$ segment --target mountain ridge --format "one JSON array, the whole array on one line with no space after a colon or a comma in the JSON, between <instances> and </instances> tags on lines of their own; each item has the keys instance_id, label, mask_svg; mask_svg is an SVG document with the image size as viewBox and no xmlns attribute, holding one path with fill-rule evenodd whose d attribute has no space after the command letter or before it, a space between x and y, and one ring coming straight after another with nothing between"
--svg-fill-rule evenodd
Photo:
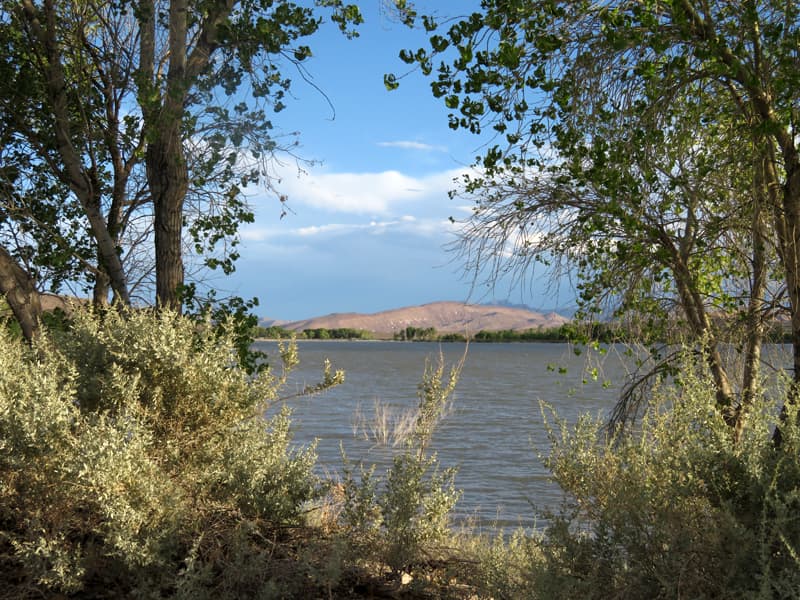
<instances>
[{"instance_id":1,"label":"mountain ridge","mask_svg":"<svg viewBox=\"0 0 800 600\"><path fill-rule=\"evenodd\" d=\"M368 331L377 334L391 334L409 327L424 328L434 327L438 332L447 333L473 334L479 331L545 329L557 327L569 322L569 318L554 312L544 313L526 309L500 305L474 304L452 301L441 301L417 305L391 309L373 313L358 313L354 312L336 313L294 321L286 322L264 319L259 323L265 326L276 325L295 331L322 328L326 329L349 328Z\"/></svg>"}]
</instances>

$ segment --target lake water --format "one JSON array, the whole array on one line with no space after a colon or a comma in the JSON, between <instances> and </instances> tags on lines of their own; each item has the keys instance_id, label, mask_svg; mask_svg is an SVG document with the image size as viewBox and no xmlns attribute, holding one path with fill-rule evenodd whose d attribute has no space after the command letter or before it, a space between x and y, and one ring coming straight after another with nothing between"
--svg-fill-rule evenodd
<instances>
[{"instance_id":1,"label":"lake water","mask_svg":"<svg viewBox=\"0 0 800 600\"><path fill-rule=\"evenodd\" d=\"M582 413L605 416L617 398L624 371L623 360L611 352L604 360L598 381L587 376L587 357L575 355L567 344L539 343L471 344L457 388L453 405L435 433L432 445L442 465L458 467L456 486L464 491L456 511L456 519L472 518L484 527L536 526L538 508L556 508L563 497L549 478L537 455L549 448L539 401L550 403L561 416L572 422ZM297 398L287 401L292 408L296 443L305 444L318 439L319 471L336 474L341 468L340 443L350 459L384 467L393 451L364 438L358 427L359 414L371 416L376 399L398 410L417 406L417 387L423 375L426 359L436 360L441 350L448 365L458 361L464 350L464 344L410 343L372 341L344 342L298 342L301 363L286 392L290 393L319 380L325 358L347 373L345 384L313 397ZM261 342L257 346L268 353L272 364L279 365L275 343Z\"/></svg>"}]
</instances>

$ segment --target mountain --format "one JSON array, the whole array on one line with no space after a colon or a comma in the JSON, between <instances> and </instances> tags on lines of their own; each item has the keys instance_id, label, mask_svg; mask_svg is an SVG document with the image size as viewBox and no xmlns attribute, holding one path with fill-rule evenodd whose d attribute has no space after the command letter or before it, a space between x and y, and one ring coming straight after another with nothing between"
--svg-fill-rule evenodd
<instances>
[{"instance_id":1,"label":"mountain","mask_svg":"<svg viewBox=\"0 0 800 600\"><path fill-rule=\"evenodd\" d=\"M523 303L516 303L507 299L505 300L495 300L490 303L494 305L513 308L519 308L535 312L544 313L544 314L555 313L565 316L572 315L576 312L577 308L575 305L560 305L552 308L536 307L532 307Z\"/></svg>"},{"instance_id":2,"label":"mountain","mask_svg":"<svg viewBox=\"0 0 800 600\"><path fill-rule=\"evenodd\" d=\"M426 328L432 327L442 333L474 333L481 330L521 330L559 327L570 319L555 313L544 314L526 309L493 305L476 305L457 302L436 302L422 305L389 310L371 314L349 313L339 313L281 324L284 328L297 331L320 328L330 329L347 328L369 331L378 334L390 335L407 327Z\"/></svg>"},{"instance_id":3,"label":"mountain","mask_svg":"<svg viewBox=\"0 0 800 600\"><path fill-rule=\"evenodd\" d=\"M283 320L269 318L265 318L267 317L258 319L258 325L266 328L274 326L278 326L282 327L282 326L286 325L287 321Z\"/></svg>"}]
</instances>

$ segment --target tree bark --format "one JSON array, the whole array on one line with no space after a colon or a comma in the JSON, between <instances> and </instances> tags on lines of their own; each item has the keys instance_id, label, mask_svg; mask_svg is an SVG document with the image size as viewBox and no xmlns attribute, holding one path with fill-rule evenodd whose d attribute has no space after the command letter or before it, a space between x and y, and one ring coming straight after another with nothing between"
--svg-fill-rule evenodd
<instances>
[{"instance_id":1,"label":"tree bark","mask_svg":"<svg viewBox=\"0 0 800 600\"><path fill-rule=\"evenodd\" d=\"M41 312L41 301L33 279L14 259L5 248L0 247L0 289L20 326L24 337L29 341L38 336Z\"/></svg>"},{"instance_id":2,"label":"tree bark","mask_svg":"<svg viewBox=\"0 0 800 600\"><path fill-rule=\"evenodd\" d=\"M737 442L741 439L748 413L756 397L760 369L761 351L764 339L764 296L766 292L768 275L767 271L766 254L767 235L764 220L764 208L775 205L769 189L765 183L767 179L765 175L768 171L767 163L770 159L759 151L759 157L756 161L751 234L751 242L752 248L750 294L746 315L746 338L741 401L736 411L734 435Z\"/></svg>"},{"instance_id":3,"label":"tree bark","mask_svg":"<svg viewBox=\"0 0 800 600\"><path fill-rule=\"evenodd\" d=\"M679 264L674 273L682 307L687 315L692 332L701 345L701 349L714 381L717 407L728 423L733 425L735 419L733 405L734 394L719 348L716 336L702 301L693 289L691 275L685 265Z\"/></svg>"},{"instance_id":4,"label":"tree bark","mask_svg":"<svg viewBox=\"0 0 800 600\"><path fill-rule=\"evenodd\" d=\"M784 271L790 303L791 331L791 336L793 351L793 382L781 413L781 421L784 422L788 416L787 406L797 404L800 391L800 167L796 162L792 164L785 164L786 182L783 187L783 195L782 216L785 226L783 230L784 235L781 241ZM783 438L780 425L775 429L774 441L777 445L781 444ZM788 152L784 151L784 157Z\"/></svg>"},{"instance_id":5,"label":"tree bark","mask_svg":"<svg viewBox=\"0 0 800 600\"><path fill-rule=\"evenodd\" d=\"M693 219L688 217L685 233L679 248L674 247L667 232L662 229L658 234L662 247L669 251L671 259L668 265L673 275L681 308L686 316L692 335L700 344L702 353L714 381L717 406L728 423L733 425L734 421L733 399L734 393L719 350L719 345L710 319L707 313L703 297L699 292L692 272L687 263L690 250L695 235Z\"/></svg>"},{"instance_id":6,"label":"tree bark","mask_svg":"<svg viewBox=\"0 0 800 600\"><path fill-rule=\"evenodd\" d=\"M140 83L146 94L140 97L148 135L146 165L148 184L154 205L156 272L156 302L159 307L180 311L182 304L180 294L184 279L184 267L182 257L182 234L184 201L188 190L189 176L183 144L183 121L187 95L196 78L207 66L217 46L217 30L232 9L235 0L217 0L209 4L208 14L205 19L191 49L187 43L188 0L171 0L169 6L169 64L165 86L162 90L156 71L154 2L148 0L140 4L138 16L141 34ZM151 97L158 97L160 102L153 102Z\"/></svg>"},{"instance_id":7,"label":"tree bark","mask_svg":"<svg viewBox=\"0 0 800 600\"><path fill-rule=\"evenodd\" d=\"M154 204L156 276L156 300L159 307L180 311L182 303L180 297L180 289L184 281L184 270L182 256L182 226L184 201L188 187L188 174L179 132L174 132L169 139L162 138L148 146L146 159L148 181Z\"/></svg>"},{"instance_id":8,"label":"tree bark","mask_svg":"<svg viewBox=\"0 0 800 600\"><path fill-rule=\"evenodd\" d=\"M184 106L189 84L186 71L187 53L187 25L188 9L187 0L171 0L169 7L169 66L161 105L156 112L151 108L147 111L149 139L146 154L146 166L148 183L154 205L154 222L156 270L156 302L159 307L180 311L182 306L180 294L184 279L184 269L182 257L182 243L183 209L188 186L188 172L183 145L183 128ZM152 52L149 48L151 25L146 23L146 36L141 41L148 44L147 53ZM154 71L149 63L147 67L151 78Z\"/></svg>"},{"instance_id":9,"label":"tree bark","mask_svg":"<svg viewBox=\"0 0 800 600\"><path fill-rule=\"evenodd\" d=\"M95 279L93 289L92 303L95 308L101 308L108 305L108 297L110 289L110 279L101 266L94 275Z\"/></svg>"},{"instance_id":10,"label":"tree bark","mask_svg":"<svg viewBox=\"0 0 800 600\"><path fill-rule=\"evenodd\" d=\"M781 165L776 161L764 170L764 183L770 190L782 189L782 202L774 207L774 219L777 224L778 243L790 305L790 313L793 355L793 383L785 404L795 404L800 390L800 157L795 139L796 129L779 118L774 102L774 93L765 82L770 82L771 73L761 71L764 65L758 56L751 62L741 61L733 50L723 43L715 30L714 24L704 17L689 0L682 0L680 5L687 18L685 22L691 35L702 44L706 44L728 71L728 82L735 82L746 94L739 94L728 86L748 125L769 132L770 139L780 153ZM779 426L775 432L774 441L780 445L782 435ZM753 35L755 49L761 34L756 30ZM786 173L782 186L778 174L779 169ZM786 405L782 411L782 420L787 416ZM742 101L743 96L749 98L746 106Z\"/></svg>"}]
</instances>

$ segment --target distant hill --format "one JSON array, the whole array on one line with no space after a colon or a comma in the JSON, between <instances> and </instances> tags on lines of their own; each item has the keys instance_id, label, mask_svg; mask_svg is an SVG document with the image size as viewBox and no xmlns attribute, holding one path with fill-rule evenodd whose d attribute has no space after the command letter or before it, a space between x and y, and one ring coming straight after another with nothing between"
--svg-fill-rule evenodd
<instances>
[{"instance_id":1,"label":"distant hill","mask_svg":"<svg viewBox=\"0 0 800 600\"><path fill-rule=\"evenodd\" d=\"M491 305L476 305L457 302L435 302L422 305L389 310L371 314L349 313L339 313L297 321L280 323L283 328L298 331L321 328L329 329L348 328L370 331L376 334L390 335L407 327L426 328L432 327L443 333L464 333L473 334L481 330L497 331L502 330L522 330L542 328L556 328L569 321L567 317L554 313L542 313L520 308Z\"/></svg>"},{"instance_id":2,"label":"distant hill","mask_svg":"<svg viewBox=\"0 0 800 600\"><path fill-rule=\"evenodd\" d=\"M288 321L283 320L268 318L260 318L258 321L258 325L265 328L275 326L284 326Z\"/></svg>"},{"instance_id":3,"label":"distant hill","mask_svg":"<svg viewBox=\"0 0 800 600\"><path fill-rule=\"evenodd\" d=\"M574 315L577 309L576 305L561 305L553 307L532 307L526 304L513 302L507 299L505 300L494 300L489 304L512 308L519 308L531 311L545 314L554 313L564 316Z\"/></svg>"}]
</instances>

